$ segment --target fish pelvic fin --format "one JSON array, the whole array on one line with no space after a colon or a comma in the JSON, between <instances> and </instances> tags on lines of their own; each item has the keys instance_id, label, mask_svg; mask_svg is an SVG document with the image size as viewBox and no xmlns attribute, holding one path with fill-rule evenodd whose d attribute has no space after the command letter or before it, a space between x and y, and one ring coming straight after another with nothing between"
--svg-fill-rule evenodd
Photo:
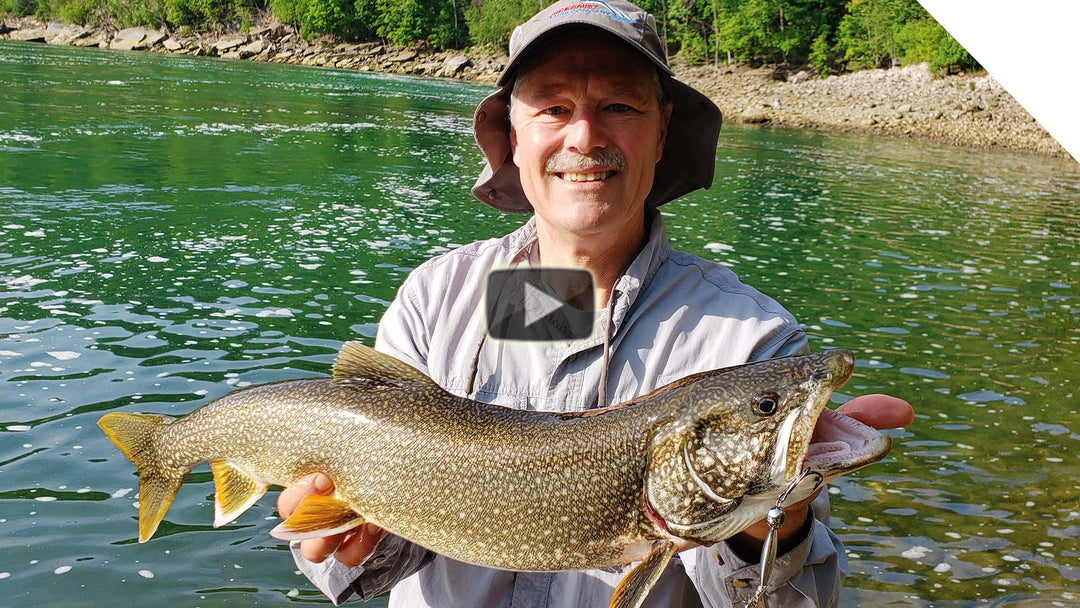
<instances>
[{"instance_id":1,"label":"fish pelvic fin","mask_svg":"<svg viewBox=\"0 0 1080 608\"><path fill-rule=\"evenodd\" d=\"M232 521L250 507L264 495L267 489L268 485L245 471L234 463L223 459L218 459L210 462L215 484L215 508L214 527L219 527Z\"/></svg>"},{"instance_id":2,"label":"fish pelvic fin","mask_svg":"<svg viewBox=\"0 0 1080 608\"><path fill-rule=\"evenodd\" d=\"M157 439L160 429L175 419L161 415L112 412L99 419L98 424L112 443L130 460L136 465L139 473L139 543L145 542L153 536L191 467L171 470L162 467L158 455Z\"/></svg>"},{"instance_id":3,"label":"fish pelvic fin","mask_svg":"<svg viewBox=\"0 0 1080 608\"><path fill-rule=\"evenodd\" d=\"M664 541L656 544L652 551L620 581L609 604L609 608L639 608L644 602L650 590L659 578L672 557L676 552L676 544L671 541Z\"/></svg>"},{"instance_id":4,"label":"fish pelvic fin","mask_svg":"<svg viewBox=\"0 0 1080 608\"><path fill-rule=\"evenodd\" d=\"M293 513L289 517L270 532L272 537L288 541L323 537L347 531L365 523L364 517L355 512L349 504L335 497L312 494L303 498Z\"/></svg>"},{"instance_id":5,"label":"fish pelvic fin","mask_svg":"<svg viewBox=\"0 0 1080 608\"><path fill-rule=\"evenodd\" d=\"M404 383L416 383L437 386L428 376L411 366L391 356L374 350L357 341L350 341L343 344L333 365L332 374L332 381L368 385L372 387L385 386L398 386Z\"/></svg>"}]
</instances>

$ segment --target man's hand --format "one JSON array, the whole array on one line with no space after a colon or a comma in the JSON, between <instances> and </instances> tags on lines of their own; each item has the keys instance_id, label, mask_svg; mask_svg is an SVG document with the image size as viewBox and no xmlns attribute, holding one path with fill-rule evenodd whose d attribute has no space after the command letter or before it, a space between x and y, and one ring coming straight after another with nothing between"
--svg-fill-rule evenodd
<instances>
[{"instance_id":1,"label":"man's hand","mask_svg":"<svg viewBox=\"0 0 1080 608\"><path fill-rule=\"evenodd\" d=\"M320 563L333 554L340 563L350 567L359 565L370 556L385 533L382 529L372 524L365 524L345 533L301 541L301 552L304 558L315 563ZM309 494L331 495L334 490L333 482L324 474L314 474L301 479L295 484L282 491L278 498L277 509L281 517L288 518L303 498Z\"/></svg>"},{"instance_id":2,"label":"man's hand","mask_svg":"<svg viewBox=\"0 0 1080 608\"><path fill-rule=\"evenodd\" d=\"M880 394L857 396L836 409L838 411L876 429L898 428L910 424L915 417L911 405L902 399ZM784 523L778 531L778 554L782 554L792 549L803 537L802 532L808 523L810 503L820 494L820 489L809 497L784 509L786 517ZM758 561L762 546L769 531L769 525L763 520L731 538L729 543L733 550L746 562L753 563Z\"/></svg>"}]
</instances>

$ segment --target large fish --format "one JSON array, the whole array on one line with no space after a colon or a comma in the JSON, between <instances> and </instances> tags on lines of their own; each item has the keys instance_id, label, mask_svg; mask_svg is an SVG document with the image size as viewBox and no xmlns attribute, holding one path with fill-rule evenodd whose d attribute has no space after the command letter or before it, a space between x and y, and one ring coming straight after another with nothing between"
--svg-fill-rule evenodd
<instances>
[{"instance_id":1,"label":"large fish","mask_svg":"<svg viewBox=\"0 0 1080 608\"><path fill-rule=\"evenodd\" d=\"M638 607L672 555L688 546L718 542L761 520L794 478L810 468L830 479L881 459L891 447L889 437L825 407L832 392L849 378L855 360L849 351L835 350L807 356L776 359L692 375L625 404L572 414L514 410L453 396L411 366L352 341L343 346L329 378L269 384L238 390L180 419L154 414L108 413L98 423L112 442L139 468L139 542L151 538L188 473L199 463L210 461L215 483L215 527L232 521L263 495L269 484L286 485L319 470L335 482L334 496L309 496L271 533L284 540L325 536L369 522L436 552L464 562L511 570L544 571L599 568L641 561L621 582L610 605L615 608ZM816 487L810 481L794 490L791 501L805 497Z\"/></svg>"}]
</instances>

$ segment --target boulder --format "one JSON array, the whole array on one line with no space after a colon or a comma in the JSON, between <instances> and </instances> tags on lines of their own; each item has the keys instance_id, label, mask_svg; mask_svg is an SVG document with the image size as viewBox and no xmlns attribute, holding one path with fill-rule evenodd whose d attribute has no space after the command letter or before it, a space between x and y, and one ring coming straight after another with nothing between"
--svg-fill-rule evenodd
<instances>
[{"instance_id":1,"label":"boulder","mask_svg":"<svg viewBox=\"0 0 1080 608\"><path fill-rule=\"evenodd\" d=\"M414 49L406 49L389 58L388 61L395 63L401 63L414 60L418 56L418 52Z\"/></svg>"},{"instance_id":2,"label":"boulder","mask_svg":"<svg viewBox=\"0 0 1080 608\"><path fill-rule=\"evenodd\" d=\"M790 77L788 81L792 83L796 83L805 81L810 80L811 76L810 72L805 70L801 70Z\"/></svg>"},{"instance_id":3,"label":"boulder","mask_svg":"<svg viewBox=\"0 0 1080 608\"><path fill-rule=\"evenodd\" d=\"M57 45L71 45L77 39L89 35L91 30L83 26L70 24L66 24L59 22L51 22L45 30L46 43Z\"/></svg>"},{"instance_id":4,"label":"boulder","mask_svg":"<svg viewBox=\"0 0 1080 608\"><path fill-rule=\"evenodd\" d=\"M213 48L219 53L223 54L228 51L235 49L243 45L248 43L248 37L242 34L240 35L227 36L220 39L214 43Z\"/></svg>"},{"instance_id":5,"label":"boulder","mask_svg":"<svg viewBox=\"0 0 1080 608\"><path fill-rule=\"evenodd\" d=\"M375 42L370 43L364 43L358 46L356 53L361 56L370 57L381 55L386 51L382 44Z\"/></svg>"},{"instance_id":6,"label":"boulder","mask_svg":"<svg viewBox=\"0 0 1080 608\"><path fill-rule=\"evenodd\" d=\"M161 42L168 37L167 34L156 30L148 30L146 37L140 45L144 48L151 48Z\"/></svg>"},{"instance_id":7,"label":"boulder","mask_svg":"<svg viewBox=\"0 0 1080 608\"><path fill-rule=\"evenodd\" d=\"M167 37L163 42L164 48L171 52L176 52L184 48L182 44L178 41L171 37Z\"/></svg>"},{"instance_id":8,"label":"boulder","mask_svg":"<svg viewBox=\"0 0 1080 608\"><path fill-rule=\"evenodd\" d=\"M467 67L472 65L470 58L461 54L449 56L443 64L443 70L448 75L455 75L459 73Z\"/></svg>"},{"instance_id":9,"label":"boulder","mask_svg":"<svg viewBox=\"0 0 1080 608\"><path fill-rule=\"evenodd\" d=\"M769 122L769 119L760 107L752 105L745 108L742 112L740 117L742 122L746 124L764 124Z\"/></svg>"},{"instance_id":10,"label":"boulder","mask_svg":"<svg viewBox=\"0 0 1080 608\"><path fill-rule=\"evenodd\" d=\"M257 39L238 48L239 58L244 59L260 54L266 49L267 44L263 39Z\"/></svg>"},{"instance_id":11,"label":"boulder","mask_svg":"<svg viewBox=\"0 0 1080 608\"><path fill-rule=\"evenodd\" d=\"M46 32L45 28L32 28L30 29L19 29L10 32L9 39L18 41L29 42L46 42Z\"/></svg>"},{"instance_id":12,"label":"boulder","mask_svg":"<svg viewBox=\"0 0 1080 608\"><path fill-rule=\"evenodd\" d=\"M143 40L147 37L148 31L145 27L135 27L131 28L127 28L116 33L109 43L108 48L120 50L134 50L137 48L144 48L142 44Z\"/></svg>"}]
</instances>

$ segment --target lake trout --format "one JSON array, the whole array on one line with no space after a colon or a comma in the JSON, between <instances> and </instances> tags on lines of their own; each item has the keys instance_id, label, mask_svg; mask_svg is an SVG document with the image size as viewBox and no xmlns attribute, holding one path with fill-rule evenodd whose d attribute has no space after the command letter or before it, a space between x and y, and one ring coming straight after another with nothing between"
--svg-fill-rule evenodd
<instances>
[{"instance_id":1,"label":"lake trout","mask_svg":"<svg viewBox=\"0 0 1080 608\"><path fill-rule=\"evenodd\" d=\"M454 396L413 367L355 342L344 343L329 378L292 381L240 389L179 419L157 414L108 413L98 423L108 437L139 469L139 542L146 542L154 533L188 473L199 463L210 462L215 484L215 527L231 522L260 498L271 484L288 485L313 472L324 472L335 484L334 496L308 496L271 534L284 541L325 536L369 522L447 557L473 564L518 571L580 570L641 562L623 578L611 602L611 608L637 608L676 550L723 540L762 519L788 485L806 470L816 470L827 480L881 459L890 449L889 437L825 407L831 395L851 375L855 357L844 349L765 361L692 375L624 404L572 414L515 410ZM819 486L809 483L792 491L789 503L804 498Z\"/></svg>"}]
</instances>

